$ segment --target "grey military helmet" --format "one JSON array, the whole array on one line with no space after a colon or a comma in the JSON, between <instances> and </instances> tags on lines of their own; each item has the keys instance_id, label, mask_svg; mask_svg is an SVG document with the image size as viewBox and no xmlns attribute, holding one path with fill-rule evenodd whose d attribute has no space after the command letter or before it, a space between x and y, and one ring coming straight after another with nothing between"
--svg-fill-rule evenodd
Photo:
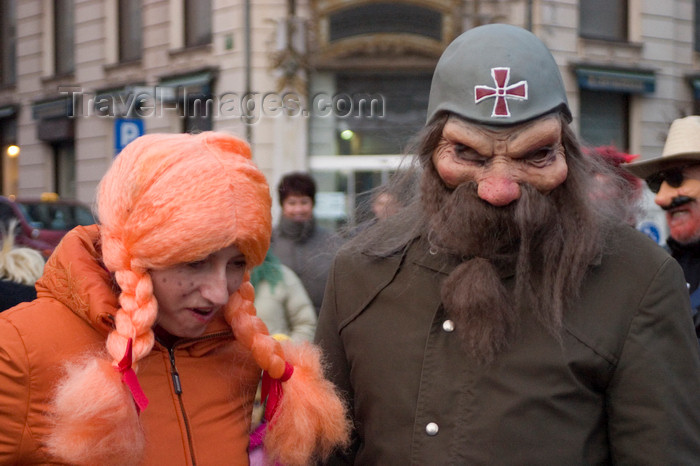
<instances>
[{"instance_id":1,"label":"grey military helmet","mask_svg":"<svg viewBox=\"0 0 700 466\"><path fill-rule=\"evenodd\" d=\"M490 24L471 29L457 37L444 51L434 71L429 98L427 124L440 112L445 111L457 114L470 121L491 125L510 125L522 123L557 110L562 112L570 123L571 116L560 71L551 53L541 40L529 31L515 26L503 24Z\"/></svg>"}]
</instances>

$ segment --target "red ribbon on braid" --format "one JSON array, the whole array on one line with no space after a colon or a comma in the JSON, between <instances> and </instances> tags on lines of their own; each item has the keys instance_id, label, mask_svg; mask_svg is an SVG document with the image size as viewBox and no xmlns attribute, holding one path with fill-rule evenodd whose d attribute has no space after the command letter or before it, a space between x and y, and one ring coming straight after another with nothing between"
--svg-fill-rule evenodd
<instances>
[{"instance_id":1,"label":"red ribbon on braid","mask_svg":"<svg viewBox=\"0 0 700 466\"><path fill-rule=\"evenodd\" d=\"M146 409L149 402L139 383L137 376L132 367L132 338L128 338L125 354L116 369L122 374L121 380L127 387L130 391L136 405L138 413Z\"/></svg>"},{"instance_id":2,"label":"red ribbon on braid","mask_svg":"<svg viewBox=\"0 0 700 466\"><path fill-rule=\"evenodd\" d=\"M282 382L288 381L291 377L294 371L294 367L286 361L285 364L285 369L282 375L279 379L273 379L267 371L264 371L261 386L261 400L267 400L264 416L267 421L270 422L276 411L283 395Z\"/></svg>"}]
</instances>

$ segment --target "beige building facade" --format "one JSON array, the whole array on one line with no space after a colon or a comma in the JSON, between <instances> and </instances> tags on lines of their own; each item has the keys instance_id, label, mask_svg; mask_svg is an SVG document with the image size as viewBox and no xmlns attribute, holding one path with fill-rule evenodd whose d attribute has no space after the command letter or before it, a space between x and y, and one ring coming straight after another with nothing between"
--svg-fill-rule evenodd
<instances>
[{"instance_id":1,"label":"beige building facade","mask_svg":"<svg viewBox=\"0 0 700 466\"><path fill-rule=\"evenodd\" d=\"M530 29L550 47L562 71L577 133L589 145L613 145L644 159L659 156L671 120L700 110L700 62L696 0L685 0L223 0L0 0L3 27L0 93L1 194L33 197L48 191L92 203L97 183L122 146L142 133L212 130L228 131L250 140L255 160L267 176L273 190L281 175L292 170L311 170L319 183L318 215L332 223L352 223L363 192L386 181L397 165L409 139L423 125L432 69L445 46L462 31L488 22L506 22ZM19 146L19 154L7 154L10 145Z\"/></svg>"}]
</instances>

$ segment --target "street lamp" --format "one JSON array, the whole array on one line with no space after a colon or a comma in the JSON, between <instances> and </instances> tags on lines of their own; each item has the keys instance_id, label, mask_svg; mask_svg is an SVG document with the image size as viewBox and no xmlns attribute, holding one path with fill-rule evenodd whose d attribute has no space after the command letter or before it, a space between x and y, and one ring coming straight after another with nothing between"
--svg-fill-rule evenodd
<instances>
[{"instance_id":1,"label":"street lamp","mask_svg":"<svg viewBox=\"0 0 700 466\"><path fill-rule=\"evenodd\" d=\"M12 144L7 147L6 152L7 156L11 158L15 158L19 156L20 150L19 146Z\"/></svg>"},{"instance_id":2,"label":"street lamp","mask_svg":"<svg viewBox=\"0 0 700 466\"><path fill-rule=\"evenodd\" d=\"M355 134L354 131L353 131L349 129L344 129L346 130L341 131L340 136L342 139L347 141L352 139L353 138Z\"/></svg>"}]
</instances>

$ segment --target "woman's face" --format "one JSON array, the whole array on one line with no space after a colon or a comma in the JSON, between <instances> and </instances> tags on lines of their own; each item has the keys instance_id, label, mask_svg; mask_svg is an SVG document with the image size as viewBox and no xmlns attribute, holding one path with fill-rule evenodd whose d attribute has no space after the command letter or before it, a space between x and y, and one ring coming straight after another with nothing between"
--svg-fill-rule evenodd
<instances>
[{"instance_id":1,"label":"woman's face","mask_svg":"<svg viewBox=\"0 0 700 466\"><path fill-rule=\"evenodd\" d=\"M246 259L237 246L232 245L211 254L201 261L180 264L164 269L150 271L154 295L158 303L158 315L156 324L174 336L189 338L201 336L209 323L221 310L228 301L230 296L238 290L246 270Z\"/></svg>"},{"instance_id":2,"label":"woman's face","mask_svg":"<svg viewBox=\"0 0 700 466\"><path fill-rule=\"evenodd\" d=\"M289 219L296 222L304 222L310 220L313 215L313 199L309 196L298 194L289 194L282 203L282 214Z\"/></svg>"}]
</instances>

